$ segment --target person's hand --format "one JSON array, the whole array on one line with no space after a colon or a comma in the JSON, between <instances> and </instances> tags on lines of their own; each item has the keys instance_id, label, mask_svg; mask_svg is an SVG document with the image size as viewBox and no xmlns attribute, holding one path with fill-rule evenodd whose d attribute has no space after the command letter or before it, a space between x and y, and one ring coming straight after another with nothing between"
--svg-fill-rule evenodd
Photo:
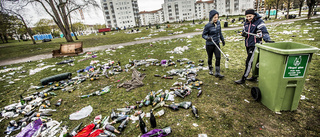
<instances>
[{"instance_id":1,"label":"person's hand","mask_svg":"<svg viewBox=\"0 0 320 137\"><path fill-rule=\"evenodd\" d=\"M225 46L225 41L223 39L222 42L223 46Z\"/></svg>"},{"instance_id":2,"label":"person's hand","mask_svg":"<svg viewBox=\"0 0 320 137\"><path fill-rule=\"evenodd\" d=\"M267 41L264 42L268 43L275 43L275 41L267 40Z\"/></svg>"},{"instance_id":3,"label":"person's hand","mask_svg":"<svg viewBox=\"0 0 320 137\"><path fill-rule=\"evenodd\" d=\"M210 37L207 38L208 41L212 41L212 38Z\"/></svg>"},{"instance_id":4,"label":"person's hand","mask_svg":"<svg viewBox=\"0 0 320 137\"><path fill-rule=\"evenodd\" d=\"M241 32L241 36L246 37L247 37L247 34L244 30Z\"/></svg>"}]
</instances>

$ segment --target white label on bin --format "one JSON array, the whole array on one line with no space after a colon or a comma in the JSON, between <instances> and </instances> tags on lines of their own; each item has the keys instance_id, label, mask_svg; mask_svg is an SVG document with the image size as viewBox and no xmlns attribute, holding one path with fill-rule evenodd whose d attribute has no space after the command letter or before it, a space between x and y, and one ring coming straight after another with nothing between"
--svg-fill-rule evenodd
<instances>
[{"instance_id":1,"label":"white label on bin","mask_svg":"<svg viewBox=\"0 0 320 137\"><path fill-rule=\"evenodd\" d=\"M309 58L309 54L305 54L301 55L289 55L286 64L283 78L303 78L305 74L307 65L308 63Z\"/></svg>"}]
</instances>

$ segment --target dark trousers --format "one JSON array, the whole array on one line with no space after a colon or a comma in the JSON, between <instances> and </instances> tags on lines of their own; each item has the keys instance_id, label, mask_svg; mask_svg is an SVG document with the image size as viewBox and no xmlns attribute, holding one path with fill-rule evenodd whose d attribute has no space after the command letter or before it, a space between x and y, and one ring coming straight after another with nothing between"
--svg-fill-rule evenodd
<instances>
[{"instance_id":1,"label":"dark trousers","mask_svg":"<svg viewBox=\"0 0 320 137\"><path fill-rule=\"evenodd\" d=\"M246 66L245 71L243 77L246 78L247 78L250 73L251 70L254 57L254 52L256 48L255 46L249 46L251 47L246 47L247 53Z\"/></svg>"},{"instance_id":2,"label":"dark trousers","mask_svg":"<svg viewBox=\"0 0 320 137\"><path fill-rule=\"evenodd\" d=\"M208 57L208 65L211 66L212 66L212 62L213 52L214 54L216 59L215 66L220 66L221 54L218 48L214 45L206 45L206 49ZM220 49L220 46L218 42L217 44L219 47Z\"/></svg>"}]
</instances>

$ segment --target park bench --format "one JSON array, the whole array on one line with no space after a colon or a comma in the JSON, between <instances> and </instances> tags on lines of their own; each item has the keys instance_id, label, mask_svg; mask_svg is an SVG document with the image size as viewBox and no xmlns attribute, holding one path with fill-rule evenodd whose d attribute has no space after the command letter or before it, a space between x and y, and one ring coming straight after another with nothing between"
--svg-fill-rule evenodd
<instances>
[{"instance_id":1,"label":"park bench","mask_svg":"<svg viewBox=\"0 0 320 137\"><path fill-rule=\"evenodd\" d=\"M60 44L60 49L58 50L53 50L52 53L53 58L57 57L68 56L76 56L80 53L83 52L83 42L75 42L77 43L72 43Z\"/></svg>"}]
</instances>

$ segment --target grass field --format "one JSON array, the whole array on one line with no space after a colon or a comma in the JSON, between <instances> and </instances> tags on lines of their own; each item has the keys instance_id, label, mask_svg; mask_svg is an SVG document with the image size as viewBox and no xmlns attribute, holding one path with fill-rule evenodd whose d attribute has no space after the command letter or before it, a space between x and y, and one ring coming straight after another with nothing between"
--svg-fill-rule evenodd
<instances>
[{"instance_id":1,"label":"grass field","mask_svg":"<svg viewBox=\"0 0 320 137\"><path fill-rule=\"evenodd\" d=\"M202 31L204 26L208 22L207 20L197 20L194 25L191 21L187 21L183 23L177 23L163 24L160 26L162 31L160 31L154 26L150 29L145 29L148 27L141 27L138 29L142 32L138 33L127 33L132 30L122 30L119 32L116 31L108 32L104 35L101 33L93 34L86 36L78 36L79 40L76 40L73 36L75 42L79 41L83 41L84 48L122 43L133 41L135 41L135 38L143 38L141 37L147 38L151 34L152 34L151 38L155 38L160 37L172 35L172 33L177 33L183 31L182 33L185 33L198 31ZM63 38L56 38L49 42L42 43L42 41L36 41L37 44L34 45L31 40L27 41L23 41L19 42L15 40L9 40L9 43L0 43L0 61L11 59L15 59L37 55L41 54L50 53L54 50L59 49L60 44L66 43L66 40ZM229 27L233 27L242 26L237 18L244 16L233 16L233 17L229 17L228 22ZM222 28L226 17L221 17L222 22ZM233 24L231 21L232 18L237 19ZM272 22L275 20L269 20L268 22ZM204 23L199 24L201 21ZM171 27L167 28L167 26L168 25Z\"/></svg>"},{"instance_id":2,"label":"grass field","mask_svg":"<svg viewBox=\"0 0 320 137\"><path fill-rule=\"evenodd\" d=\"M173 129L171 136L183 137L181 136L197 136L200 134L206 134L210 136L308 136L318 136L320 133L320 102L319 89L320 73L319 68L320 60L319 53L315 53L312 57L309 70L306 79L306 83L302 92L306 99L300 100L299 105L297 110L292 112L286 111L276 114L259 102L254 101L251 96L250 91L251 87L259 85L257 83L251 82L241 85L234 84L234 80L239 79L243 74L246 56L245 49L242 37L237 35L234 31L224 31L223 34L226 39L226 45L221 49L230 56L229 68L224 67L224 59L221 60L222 73L226 77L222 80L209 75L207 70L199 70L197 78L205 83L201 86L203 93L199 98L197 95L198 89L192 89L192 93L184 99L175 96L175 103L190 101L198 108L200 117L198 119L194 117L190 109L186 110L181 108L179 111L174 111L164 107L155 111L165 109L165 114L157 119L157 128L163 128L169 126ZM122 66L128 63L129 59L134 60L148 59L152 58L161 60L170 58L174 61L184 58L194 61L197 67L199 58L206 61L207 57L204 47L205 42L199 35L192 38L173 39L168 41L160 41L154 42L152 47L148 44L142 44L129 46L111 51L96 51L97 58L80 62L77 61L84 58L84 55L75 57L55 58L6 66L6 68L23 67L18 71L13 71L1 73L1 81L0 85L1 89L0 96L1 107L11 104L19 100L19 95L27 96L35 92L35 89L29 89L30 87L40 85L40 79L53 75L67 72L71 72L75 77L77 75L76 71L90 65L91 61L98 60L100 65L111 61L120 61ZM52 104L56 103L59 98L63 99L63 104L59 107L51 106L58 111L53 113L52 120L62 121L62 125L67 125L71 129L81 122L87 125L93 121L94 117L100 114L103 116L110 115L111 109L120 108L127 106L126 101L131 105L136 105L134 101L141 101L152 90L157 91L161 89L168 90L175 81L186 82L182 80L178 80L179 76L174 76L173 80L154 77L153 74L166 75L166 71L178 68L186 68L187 64L182 65L172 66L167 67L155 66L151 66L147 67L143 66L138 67L138 71L147 74L143 81L144 86L140 87L128 92L123 88L117 88L117 85L131 79L132 71L120 73L109 78L102 77L98 80L92 81L88 80L78 85L74 85L77 89L71 93L64 92L60 90L53 91L58 95L51 99ZM272 40L277 42L282 41L291 41L306 44L320 48L319 42L320 38L320 19L313 19L294 22L295 23L280 24L268 27ZM116 41L115 39L127 40L128 39L132 40L136 37L146 36L150 30L144 30L139 34L128 38L129 34L125 35L118 33L114 35L99 36L83 37L85 44L94 46L106 44L104 41ZM93 112L86 118L76 121L71 121L68 119L70 114L75 112L89 105L93 106ZM64 65L57 65L53 67L45 69L33 75L29 75L30 70L36 69L38 64L51 65L67 59L75 59L74 66ZM130 122L120 136L136 136L141 135L140 129L136 127L136 123ZM100 96L95 96L83 99L79 98L79 96L91 93L109 85L112 85L111 92ZM176 47L189 45L189 49L182 54L172 54L165 52L172 50ZM0 131L4 131L9 121L13 119L17 120L23 117L21 115L16 118L12 118L2 121ZM50 50L58 48L58 46L50 43L47 49L38 50L39 54L43 50ZM148 118L143 118L147 125L148 131L152 130ZM145 112L149 112L152 107L149 106L140 108ZM40 45L27 45L35 49L40 48ZM190 31L203 26L194 26ZM168 33L164 31L164 35L160 32L158 36L163 36ZM23 70L27 70L27 73L17 73ZM171 101L166 101L166 104L171 104ZM9 75L13 72L17 72L14 75ZM15 82L9 85L10 80ZM120 124L115 124L116 129ZM62 71L57 71L60 67ZM207 68L206 62L204 68ZM145 71L141 71L144 67ZM86 41L86 38L91 40Z\"/></svg>"}]
</instances>

